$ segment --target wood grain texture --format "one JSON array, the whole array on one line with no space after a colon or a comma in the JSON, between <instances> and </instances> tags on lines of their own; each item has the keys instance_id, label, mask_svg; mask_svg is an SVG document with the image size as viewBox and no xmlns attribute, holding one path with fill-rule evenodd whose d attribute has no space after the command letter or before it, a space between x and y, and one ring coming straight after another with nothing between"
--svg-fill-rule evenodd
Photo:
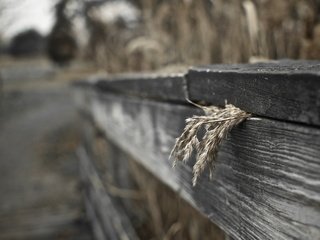
<instances>
[{"instance_id":1,"label":"wood grain texture","mask_svg":"<svg viewBox=\"0 0 320 240\"><path fill-rule=\"evenodd\" d=\"M265 63L249 64L241 64L213 65L201 67L192 67L187 74L166 75L152 74L134 74L110 76L111 77L97 77L93 78L88 81L78 82L75 86L82 87L92 87L104 92L108 92L163 101L186 103L185 97L187 96L194 101L203 101L209 104L220 106L224 106L225 100L246 111L257 115L275 119L303 123L320 126L320 61L301 61L283 60Z\"/></svg>"},{"instance_id":2,"label":"wood grain texture","mask_svg":"<svg viewBox=\"0 0 320 240\"><path fill-rule=\"evenodd\" d=\"M316 61L276 61L278 62L251 64L217 65L191 68L186 77L188 85L190 99L197 101L203 101L213 105L223 106L225 101L234 105L246 111L262 116L278 119L310 124L320 126L320 62Z\"/></svg>"},{"instance_id":3,"label":"wood grain texture","mask_svg":"<svg viewBox=\"0 0 320 240\"><path fill-rule=\"evenodd\" d=\"M114 203L106 190L100 177L92 162L91 162L87 153L84 148L80 148L78 152L78 157L80 160L80 172L82 180L85 185L85 197L88 216L92 220L93 228L98 238L106 237L103 239L139 239L136 234L134 228L133 228L127 215Z\"/></svg>"},{"instance_id":4,"label":"wood grain texture","mask_svg":"<svg viewBox=\"0 0 320 240\"><path fill-rule=\"evenodd\" d=\"M183 74L162 75L156 74L132 74L128 75L122 75L114 76L109 79L96 79L96 84L95 85L99 90L107 92L118 93L127 95L131 96L135 96L164 101L176 101L185 102L185 87L184 89L185 82Z\"/></svg>"},{"instance_id":5,"label":"wood grain texture","mask_svg":"<svg viewBox=\"0 0 320 240\"><path fill-rule=\"evenodd\" d=\"M176 137L180 135L184 125L185 118L198 113L199 110L185 106L162 103L103 94L97 94L91 102L90 111L99 127L119 146L130 154L163 182L179 193L183 198L208 217L235 239L320 239L320 130L316 128L264 119L251 119L233 129L221 148L218 157L213 181L208 180L208 173L200 178L198 184L194 189L191 185L191 166L180 164L177 169L172 169L168 156Z\"/></svg>"}]
</instances>

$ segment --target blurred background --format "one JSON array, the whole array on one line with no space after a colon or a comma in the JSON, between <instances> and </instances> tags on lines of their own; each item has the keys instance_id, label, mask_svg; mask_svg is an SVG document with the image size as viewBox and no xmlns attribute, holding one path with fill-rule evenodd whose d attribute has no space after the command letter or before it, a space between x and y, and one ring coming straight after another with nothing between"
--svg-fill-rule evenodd
<instances>
[{"instance_id":1,"label":"blurred background","mask_svg":"<svg viewBox=\"0 0 320 240\"><path fill-rule=\"evenodd\" d=\"M179 0L175 1L163 0L148 1L144 0L118 1L88 0L44 0L40 2L35 0L21 0L13 2L9 0L1 0L0 9L0 36L1 54L14 57L28 57L43 56L60 65L64 65L74 61L87 61L97 67L109 72L153 70L175 65L184 66L198 64L247 62L260 60L286 58L297 59L318 59L320 54L319 41L320 34L319 15L320 2L316 0L212 0Z\"/></svg>"},{"instance_id":2,"label":"blurred background","mask_svg":"<svg viewBox=\"0 0 320 240\"><path fill-rule=\"evenodd\" d=\"M95 74L107 75L116 73L149 71L164 72L183 72L191 65L198 65L220 63L239 63L263 61L286 58L295 59L320 59L320 0L314 0L122 0L0 0L0 239L92 239L90 227L83 213L75 152L81 138L81 129L76 109L70 96L71 90L70 84L75 80L86 79Z\"/></svg>"}]
</instances>

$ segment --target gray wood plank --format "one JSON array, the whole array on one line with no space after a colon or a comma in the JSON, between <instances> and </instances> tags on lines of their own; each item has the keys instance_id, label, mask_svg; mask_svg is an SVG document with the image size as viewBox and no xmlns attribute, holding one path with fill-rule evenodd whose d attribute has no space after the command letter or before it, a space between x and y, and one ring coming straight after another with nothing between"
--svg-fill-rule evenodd
<instances>
[{"instance_id":1,"label":"gray wood plank","mask_svg":"<svg viewBox=\"0 0 320 240\"><path fill-rule=\"evenodd\" d=\"M208 217L235 239L319 239L320 229L320 129L266 119L251 119L238 126L231 132L221 148L218 157L214 180L210 181L206 174L200 178L198 184L194 189L191 185L191 166L180 164L177 169L172 169L168 156L176 137L180 135L184 125L185 118L200 112L192 107L162 103L103 94L97 94L91 102L90 111L99 127L124 150L131 154L135 159L141 163L163 182L179 193L183 198Z\"/></svg>"},{"instance_id":2,"label":"gray wood plank","mask_svg":"<svg viewBox=\"0 0 320 240\"><path fill-rule=\"evenodd\" d=\"M131 96L135 96L164 101L178 101L185 102L185 91L184 87L185 83L184 76L183 74L161 75L157 74L128 74L126 75L116 75L106 79L101 78L95 80L95 85L99 90L109 92L118 93Z\"/></svg>"},{"instance_id":3,"label":"gray wood plank","mask_svg":"<svg viewBox=\"0 0 320 240\"><path fill-rule=\"evenodd\" d=\"M320 61L288 61L277 61L269 63L222 65L215 65L191 68L186 77L188 85L189 97L194 101L204 101L210 104L221 106L224 105L225 100L244 110L258 115L282 120L286 120L316 125L320 125Z\"/></svg>"},{"instance_id":4,"label":"gray wood plank","mask_svg":"<svg viewBox=\"0 0 320 240\"><path fill-rule=\"evenodd\" d=\"M249 64L222 64L199 67L192 67L187 74L168 75L148 74L136 74L118 75L106 77L94 77L88 81L78 82L76 86L87 88L89 87L98 89L101 91L164 101L187 103L184 97L188 96L192 101L202 101L214 105L222 106L227 101L247 111L257 115L276 119L309 124L320 126L320 61L301 61L283 60L265 63Z\"/></svg>"}]
</instances>

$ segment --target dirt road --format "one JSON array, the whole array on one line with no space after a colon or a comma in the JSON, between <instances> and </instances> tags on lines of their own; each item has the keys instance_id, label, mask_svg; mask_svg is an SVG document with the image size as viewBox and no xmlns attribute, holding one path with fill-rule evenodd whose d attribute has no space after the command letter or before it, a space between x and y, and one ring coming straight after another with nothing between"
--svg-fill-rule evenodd
<instances>
[{"instance_id":1,"label":"dirt road","mask_svg":"<svg viewBox=\"0 0 320 240\"><path fill-rule=\"evenodd\" d=\"M3 93L1 98L0 127L0 239L92 239L90 230L84 217L78 179L77 162L74 152L79 141L79 128L76 111L70 95L70 86L66 83L56 83L52 84L52 80L47 80L49 75L44 74L42 79L37 74L37 78L25 81L22 74L14 75L15 80L4 79ZM6 76L14 76L7 69ZM27 69L32 75L32 70Z\"/></svg>"}]
</instances>

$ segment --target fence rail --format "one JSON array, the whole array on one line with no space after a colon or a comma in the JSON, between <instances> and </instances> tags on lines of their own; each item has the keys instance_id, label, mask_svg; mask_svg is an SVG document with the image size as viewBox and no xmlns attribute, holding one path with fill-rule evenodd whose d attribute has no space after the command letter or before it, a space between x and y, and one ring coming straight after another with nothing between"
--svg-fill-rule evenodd
<instances>
[{"instance_id":1,"label":"fence rail","mask_svg":"<svg viewBox=\"0 0 320 240\"><path fill-rule=\"evenodd\" d=\"M187 74L163 76L149 75L132 75L120 76L79 83L74 94L79 107L110 140L144 166L155 176L172 189L195 208L215 223L234 239L319 239L320 233L320 63L305 61L281 61L279 62L249 65L215 65L208 67L191 68ZM223 105L225 100L249 112L254 116L233 129L220 148L214 173L213 180L209 180L208 173L201 176L196 187L192 187L192 159L188 165L180 164L174 170L168 158L176 137L180 135L184 125L185 119L195 114L201 114L200 110L188 104L186 96L192 100L219 106Z\"/></svg>"}]
</instances>

